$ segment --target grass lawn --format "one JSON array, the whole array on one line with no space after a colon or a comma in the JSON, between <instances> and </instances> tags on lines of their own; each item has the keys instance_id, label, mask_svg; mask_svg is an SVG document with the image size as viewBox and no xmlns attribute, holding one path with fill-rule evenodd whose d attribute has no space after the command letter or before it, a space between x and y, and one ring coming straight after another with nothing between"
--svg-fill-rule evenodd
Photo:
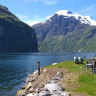
<instances>
[{"instance_id":1,"label":"grass lawn","mask_svg":"<svg viewBox=\"0 0 96 96\"><path fill-rule=\"evenodd\" d=\"M92 79L91 70L86 71L86 69L85 65L87 61L88 60L84 60L83 64L76 64L72 61L67 61L59 63L55 65L50 65L45 67L54 67L52 68L56 67L61 68L66 68L68 71L69 72L74 74L74 72L77 76L78 74L78 77L76 81L76 84L80 87L76 87L76 89L75 90L71 90L73 91L79 93L77 92L82 93L84 93L87 94L82 96L86 96L96 96L96 75L94 72L93 77ZM79 95L81 96L83 95Z\"/></svg>"}]
</instances>

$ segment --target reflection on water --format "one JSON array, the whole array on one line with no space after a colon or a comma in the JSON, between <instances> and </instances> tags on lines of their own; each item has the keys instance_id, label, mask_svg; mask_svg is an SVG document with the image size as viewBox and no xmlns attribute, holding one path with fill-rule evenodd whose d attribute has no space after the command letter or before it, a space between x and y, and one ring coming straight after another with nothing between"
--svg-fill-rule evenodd
<instances>
[{"instance_id":1,"label":"reflection on water","mask_svg":"<svg viewBox=\"0 0 96 96\"><path fill-rule=\"evenodd\" d=\"M52 63L56 63L68 60L73 60L73 57L76 56L81 56L83 59L84 55L86 58L91 58L95 56L95 53L64 53L60 52L62 53L10 53L10 54L8 53L0 54L0 96L15 96L16 91L22 87L24 85L25 81L26 78L28 74L32 73L33 71L37 69L37 61L40 61L41 65L41 67L52 64Z\"/></svg>"}]
</instances>

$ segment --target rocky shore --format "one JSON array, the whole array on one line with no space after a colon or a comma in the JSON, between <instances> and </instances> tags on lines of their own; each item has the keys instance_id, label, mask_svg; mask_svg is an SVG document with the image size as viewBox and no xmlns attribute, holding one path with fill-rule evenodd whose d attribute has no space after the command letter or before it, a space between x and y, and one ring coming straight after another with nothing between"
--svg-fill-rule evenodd
<instances>
[{"instance_id":1,"label":"rocky shore","mask_svg":"<svg viewBox=\"0 0 96 96\"><path fill-rule=\"evenodd\" d=\"M21 88L23 89L19 90L18 89L17 96L71 96L69 92L66 92L66 91L63 86L64 86L63 83L64 77L64 73L65 73L68 71L61 68L41 68L41 73L38 77L37 70L32 74L29 74L28 78L26 80L26 84Z\"/></svg>"}]
</instances>

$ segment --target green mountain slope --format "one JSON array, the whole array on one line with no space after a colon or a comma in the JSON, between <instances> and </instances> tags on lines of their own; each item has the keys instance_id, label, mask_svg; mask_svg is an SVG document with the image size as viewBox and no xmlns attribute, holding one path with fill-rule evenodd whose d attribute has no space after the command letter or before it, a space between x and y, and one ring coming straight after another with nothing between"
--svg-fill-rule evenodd
<instances>
[{"instance_id":1,"label":"green mountain slope","mask_svg":"<svg viewBox=\"0 0 96 96\"><path fill-rule=\"evenodd\" d=\"M1 5L0 6L0 52L34 52L38 51L37 41L35 31L26 24L22 22L13 14L5 7Z\"/></svg>"},{"instance_id":2,"label":"green mountain slope","mask_svg":"<svg viewBox=\"0 0 96 96\"><path fill-rule=\"evenodd\" d=\"M37 35L38 41L39 51L44 52L83 52L81 51L86 52L92 52L96 51L96 44L95 46L96 38L96 27L94 26L90 26L90 25L79 22L79 20L75 20L77 19L73 17L67 18L61 15L59 16L55 14L54 16L53 16L48 20L44 23L40 23L33 26L32 26L35 30Z\"/></svg>"}]
</instances>

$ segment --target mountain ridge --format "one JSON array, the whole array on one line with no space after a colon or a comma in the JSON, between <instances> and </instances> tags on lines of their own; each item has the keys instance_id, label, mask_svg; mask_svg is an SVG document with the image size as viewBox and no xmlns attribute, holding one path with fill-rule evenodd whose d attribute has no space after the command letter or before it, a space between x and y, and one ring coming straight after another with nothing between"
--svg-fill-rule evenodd
<instances>
[{"instance_id":1,"label":"mountain ridge","mask_svg":"<svg viewBox=\"0 0 96 96\"><path fill-rule=\"evenodd\" d=\"M74 13L70 12L72 11L65 10L61 10L57 12L54 14L61 15L68 17L74 17L82 23L88 24L94 26L96 26L96 21L91 18L91 16L84 16Z\"/></svg>"},{"instance_id":2,"label":"mountain ridge","mask_svg":"<svg viewBox=\"0 0 96 96\"><path fill-rule=\"evenodd\" d=\"M37 40L36 35L34 30L26 24L19 20L14 14L9 11L7 7L0 5L0 50L1 54L3 51L3 53L8 52L37 52L38 50Z\"/></svg>"},{"instance_id":3,"label":"mountain ridge","mask_svg":"<svg viewBox=\"0 0 96 96\"><path fill-rule=\"evenodd\" d=\"M84 51L84 52L86 51L91 52L96 51L96 46L95 46L92 51L92 48L90 48L90 43L94 41L95 44L95 38L96 30L96 26L91 26L88 24L82 23L78 20L72 16L71 16L67 18L65 17L67 16L62 15L54 14L50 19L46 20L46 22L35 24L37 25L32 26L34 29L37 35L39 50L41 52L79 52ZM91 46L94 46L94 44L91 44ZM68 13L72 14L71 12ZM86 43L87 42L89 43Z\"/></svg>"},{"instance_id":4,"label":"mountain ridge","mask_svg":"<svg viewBox=\"0 0 96 96\"><path fill-rule=\"evenodd\" d=\"M61 16L59 15L65 16L65 18L73 17L80 21L82 23L88 24L92 26L96 26L96 21L94 19L93 20L91 16L85 16L74 13L68 10L60 10L56 12L51 16L50 17L48 20L42 22L38 22L40 23L44 23L42 24L47 23L45 22L49 20L50 21L52 20L50 18L54 16L55 15ZM31 26L37 25L35 24ZM37 24L38 24L38 23L37 23Z\"/></svg>"}]
</instances>

